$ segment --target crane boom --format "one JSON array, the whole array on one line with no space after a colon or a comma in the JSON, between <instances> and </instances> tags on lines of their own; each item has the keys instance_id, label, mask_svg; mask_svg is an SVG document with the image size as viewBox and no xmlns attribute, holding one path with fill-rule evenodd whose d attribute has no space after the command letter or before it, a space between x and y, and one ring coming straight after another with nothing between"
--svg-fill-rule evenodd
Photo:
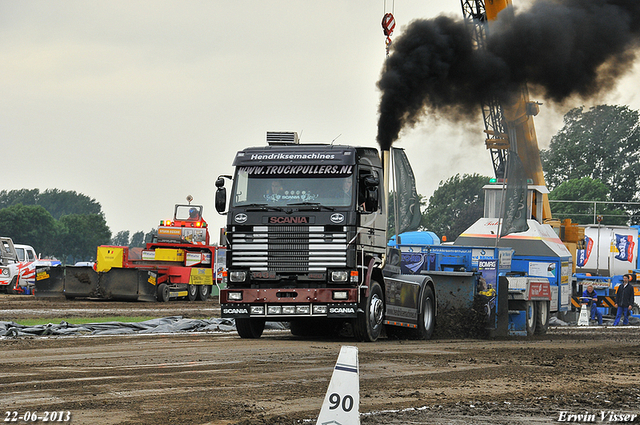
<instances>
[{"instance_id":1,"label":"crane boom","mask_svg":"<svg viewBox=\"0 0 640 425\"><path fill-rule=\"evenodd\" d=\"M517 153L522 162L526 176L536 186L546 186L539 151L533 118L539 111L539 103L530 101L527 87L523 84L518 93L508 102L502 102L495 98L486 99L481 103L486 136L486 147L490 150L494 171L496 178L504 178L504 174L507 156L507 152L511 150ZM491 22L496 20L500 12L512 13L511 0L474 0L461 0L463 15L471 31L472 41L477 49L486 49L487 32ZM540 222L552 218L548 198L546 193L543 197L543 208L542 217L535 217Z\"/></svg>"}]
</instances>

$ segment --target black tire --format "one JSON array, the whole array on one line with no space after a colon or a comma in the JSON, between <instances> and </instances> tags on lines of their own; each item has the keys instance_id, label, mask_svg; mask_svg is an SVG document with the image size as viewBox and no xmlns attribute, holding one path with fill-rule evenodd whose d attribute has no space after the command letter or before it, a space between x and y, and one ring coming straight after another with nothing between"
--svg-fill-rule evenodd
<instances>
[{"instance_id":1,"label":"black tire","mask_svg":"<svg viewBox=\"0 0 640 425\"><path fill-rule=\"evenodd\" d=\"M358 316L354 321L354 336L358 341L373 342L377 340L381 333L383 328L384 312L384 297L382 289L379 283L372 280L370 284L369 295L361 307L363 313L358 312Z\"/></svg>"},{"instance_id":2,"label":"black tire","mask_svg":"<svg viewBox=\"0 0 640 425\"><path fill-rule=\"evenodd\" d=\"M260 338L264 330L265 324L265 319L237 318L235 319L236 327L238 333L241 338L255 339Z\"/></svg>"},{"instance_id":3,"label":"black tire","mask_svg":"<svg viewBox=\"0 0 640 425\"><path fill-rule=\"evenodd\" d=\"M198 300L202 301L206 301L211 293L211 290L212 286L208 285L200 285L198 288Z\"/></svg>"},{"instance_id":4,"label":"black tire","mask_svg":"<svg viewBox=\"0 0 640 425\"><path fill-rule=\"evenodd\" d=\"M168 302L170 298L170 288L165 283L161 283L163 284L158 285L157 292L157 300L161 302Z\"/></svg>"},{"instance_id":5,"label":"black tire","mask_svg":"<svg viewBox=\"0 0 640 425\"><path fill-rule=\"evenodd\" d=\"M531 336L535 334L537 321L537 312L536 303L532 301L525 301L524 305L526 313L526 328L527 336Z\"/></svg>"},{"instance_id":6,"label":"black tire","mask_svg":"<svg viewBox=\"0 0 640 425\"><path fill-rule=\"evenodd\" d=\"M198 295L198 285L188 285L187 291L188 291L187 299L191 302L195 301Z\"/></svg>"},{"instance_id":7,"label":"black tire","mask_svg":"<svg viewBox=\"0 0 640 425\"><path fill-rule=\"evenodd\" d=\"M435 326L435 299L432 288L427 285L424 289L421 302L421 311L418 317L418 339L429 340L433 333Z\"/></svg>"},{"instance_id":8,"label":"black tire","mask_svg":"<svg viewBox=\"0 0 640 425\"><path fill-rule=\"evenodd\" d=\"M540 301L535 303L536 305L536 321L535 334L546 334L549 325L550 313L550 301Z\"/></svg>"},{"instance_id":9,"label":"black tire","mask_svg":"<svg viewBox=\"0 0 640 425\"><path fill-rule=\"evenodd\" d=\"M17 286L17 282L18 276L16 275L7 287L7 294L11 295L12 294L18 294L21 292L19 292L15 289Z\"/></svg>"}]
</instances>

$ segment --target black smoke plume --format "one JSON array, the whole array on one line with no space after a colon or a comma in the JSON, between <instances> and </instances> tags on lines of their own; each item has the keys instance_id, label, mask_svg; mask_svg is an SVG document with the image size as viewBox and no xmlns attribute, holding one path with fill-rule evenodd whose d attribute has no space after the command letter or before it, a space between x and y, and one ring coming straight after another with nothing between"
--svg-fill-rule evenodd
<instances>
[{"instance_id":1,"label":"black smoke plume","mask_svg":"<svg viewBox=\"0 0 640 425\"><path fill-rule=\"evenodd\" d=\"M508 100L525 82L535 94L555 103L561 103L574 95L587 99L611 89L619 77L629 71L636 57L640 36L640 0L538 0L530 8L515 14L507 21L501 13L493 24L488 35L485 49L473 49L469 31L463 21L444 16L412 22L401 36L393 43L391 55L387 58L378 86L382 93L379 109L378 142L382 149L388 149L405 126L413 126L424 113L433 113L455 121L472 119L479 115L481 101L491 99Z\"/></svg>"}]
</instances>

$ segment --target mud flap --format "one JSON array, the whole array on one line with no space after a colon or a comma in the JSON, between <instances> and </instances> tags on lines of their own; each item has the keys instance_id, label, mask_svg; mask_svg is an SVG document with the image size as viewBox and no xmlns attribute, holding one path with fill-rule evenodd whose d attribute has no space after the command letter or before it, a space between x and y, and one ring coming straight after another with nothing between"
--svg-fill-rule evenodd
<instances>
[{"instance_id":1,"label":"mud flap","mask_svg":"<svg viewBox=\"0 0 640 425\"><path fill-rule=\"evenodd\" d=\"M91 267L83 267L65 266L64 289L63 293L67 298L82 297L99 297L98 286L98 273Z\"/></svg>"},{"instance_id":2,"label":"mud flap","mask_svg":"<svg viewBox=\"0 0 640 425\"><path fill-rule=\"evenodd\" d=\"M35 293L35 298L56 298L63 297L64 285L64 276L65 272L64 267L36 266Z\"/></svg>"},{"instance_id":3,"label":"mud flap","mask_svg":"<svg viewBox=\"0 0 640 425\"><path fill-rule=\"evenodd\" d=\"M449 272L442 272L430 271L426 273L434 280L436 291L436 298L438 302L438 315L442 309L446 310L453 307L460 308L470 308L473 303L476 290L476 279L473 273Z\"/></svg>"},{"instance_id":4,"label":"mud flap","mask_svg":"<svg viewBox=\"0 0 640 425\"><path fill-rule=\"evenodd\" d=\"M497 307L496 329L490 332L490 336L495 337L504 337L508 336L509 319L508 302L508 281L505 276L500 276L498 284Z\"/></svg>"},{"instance_id":5,"label":"mud flap","mask_svg":"<svg viewBox=\"0 0 640 425\"><path fill-rule=\"evenodd\" d=\"M143 301L156 302L156 286L148 282L148 272L134 269L113 269L105 273L98 273L91 267L83 267L67 266L65 267L44 267L36 269L36 297L43 297L92 298L131 301Z\"/></svg>"},{"instance_id":6,"label":"mud flap","mask_svg":"<svg viewBox=\"0 0 640 425\"><path fill-rule=\"evenodd\" d=\"M452 338L467 337L484 337L487 333L487 316L483 307L478 304L476 299L477 285L477 279L475 274L471 272L451 272L429 271L422 273L428 275L432 278L436 292L437 308L435 336Z\"/></svg>"},{"instance_id":7,"label":"mud flap","mask_svg":"<svg viewBox=\"0 0 640 425\"><path fill-rule=\"evenodd\" d=\"M143 301L148 301L152 302L156 301L156 286L152 284L148 281L148 272L134 269L120 269L112 268L109 272L99 274L99 286L100 298L118 300Z\"/></svg>"}]
</instances>

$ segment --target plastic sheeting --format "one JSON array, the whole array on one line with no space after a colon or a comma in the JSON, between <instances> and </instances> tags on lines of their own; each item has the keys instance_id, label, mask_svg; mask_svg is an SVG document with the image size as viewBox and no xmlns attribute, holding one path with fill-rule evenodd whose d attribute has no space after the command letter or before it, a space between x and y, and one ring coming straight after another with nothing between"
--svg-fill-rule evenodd
<instances>
[{"instance_id":1,"label":"plastic sheeting","mask_svg":"<svg viewBox=\"0 0 640 425\"><path fill-rule=\"evenodd\" d=\"M191 332L228 332L236 330L234 320L217 318L207 319L190 319L179 316L172 316L163 318L153 319L141 322L110 322L79 324L71 324L65 321L58 324L51 324L30 326L22 325L12 322L0 321L0 337L47 336L109 335L140 334ZM286 329L282 323L267 322L264 329Z\"/></svg>"}]
</instances>

